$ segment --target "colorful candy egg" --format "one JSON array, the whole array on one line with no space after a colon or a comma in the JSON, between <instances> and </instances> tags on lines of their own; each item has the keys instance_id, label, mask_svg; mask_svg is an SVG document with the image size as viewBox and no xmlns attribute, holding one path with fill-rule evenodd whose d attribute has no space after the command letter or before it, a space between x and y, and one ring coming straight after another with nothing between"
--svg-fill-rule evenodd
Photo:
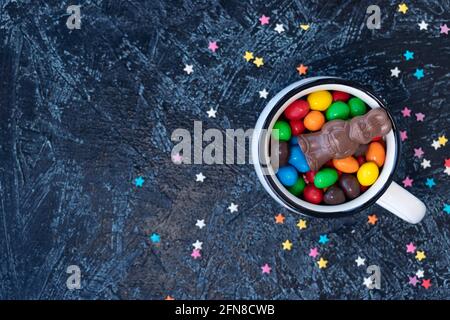
<instances>
[{"instance_id":1,"label":"colorful candy egg","mask_svg":"<svg viewBox=\"0 0 450 320\"><path fill-rule=\"evenodd\" d=\"M326 119L329 121L337 119L345 120L348 119L350 113L350 109L348 105L344 102L340 101L337 101L332 103L330 107L326 110Z\"/></svg>"},{"instance_id":2,"label":"colorful candy egg","mask_svg":"<svg viewBox=\"0 0 450 320\"><path fill-rule=\"evenodd\" d=\"M321 188L326 188L334 184L338 179L338 174L336 170L332 168L326 168L319 170L316 174L314 178L314 185L318 188L323 189Z\"/></svg>"},{"instance_id":3,"label":"colorful candy egg","mask_svg":"<svg viewBox=\"0 0 450 320\"><path fill-rule=\"evenodd\" d=\"M374 164L376 163L371 161L365 163L361 166L360 167L357 173L357 177L359 182L362 186L369 186L373 184L377 179L379 174L379 170L377 164Z\"/></svg>"},{"instance_id":4,"label":"colorful candy egg","mask_svg":"<svg viewBox=\"0 0 450 320\"><path fill-rule=\"evenodd\" d=\"M298 178L298 174L295 168L291 166L287 165L279 168L277 173L276 174L280 182L285 186L289 187L294 186Z\"/></svg>"},{"instance_id":5,"label":"colorful candy egg","mask_svg":"<svg viewBox=\"0 0 450 320\"><path fill-rule=\"evenodd\" d=\"M288 163L289 153L289 147L287 142L281 141L279 142L278 143L278 150L272 150L271 155L271 163L274 164L278 163L280 165L278 166L283 166L287 164Z\"/></svg>"},{"instance_id":6,"label":"colorful candy egg","mask_svg":"<svg viewBox=\"0 0 450 320\"><path fill-rule=\"evenodd\" d=\"M307 98L311 110L324 111L331 105L332 101L332 96L330 92L323 90L325 91L317 91L309 94Z\"/></svg>"},{"instance_id":7,"label":"colorful candy egg","mask_svg":"<svg viewBox=\"0 0 450 320\"><path fill-rule=\"evenodd\" d=\"M293 186L292 186L288 188L289 192L296 196L299 196L303 191L306 185L306 184L303 178L302 177L298 177L298 179Z\"/></svg>"},{"instance_id":8,"label":"colorful candy egg","mask_svg":"<svg viewBox=\"0 0 450 320\"><path fill-rule=\"evenodd\" d=\"M307 181L305 182L310 183L314 183L314 179L315 175L317 172L318 171L311 170L305 173L305 177Z\"/></svg>"},{"instance_id":9,"label":"colorful candy egg","mask_svg":"<svg viewBox=\"0 0 450 320\"><path fill-rule=\"evenodd\" d=\"M285 117L290 120L298 120L302 119L306 116L310 109L309 104L307 101L303 100L296 100L287 107L284 112Z\"/></svg>"},{"instance_id":10,"label":"colorful candy egg","mask_svg":"<svg viewBox=\"0 0 450 320\"><path fill-rule=\"evenodd\" d=\"M321 203L323 198L323 191L317 188L314 185L310 184L309 184L304 188L303 193L303 199L307 201L314 204L319 204Z\"/></svg>"},{"instance_id":11,"label":"colorful candy egg","mask_svg":"<svg viewBox=\"0 0 450 320\"><path fill-rule=\"evenodd\" d=\"M378 166L379 167L383 166L385 159L385 150L383 146L380 142L371 142L366 153L366 160L375 162Z\"/></svg>"},{"instance_id":12,"label":"colorful candy egg","mask_svg":"<svg viewBox=\"0 0 450 320\"><path fill-rule=\"evenodd\" d=\"M304 173L309 171L310 169L305 157L299 146L292 146L290 150L290 154L288 162L300 172Z\"/></svg>"},{"instance_id":13,"label":"colorful candy egg","mask_svg":"<svg viewBox=\"0 0 450 320\"><path fill-rule=\"evenodd\" d=\"M357 172L359 168L359 163L354 157L350 156L342 159L334 159L332 160L333 164L334 167L344 173L352 173Z\"/></svg>"},{"instance_id":14,"label":"colorful candy egg","mask_svg":"<svg viewBox=\"0 0 450 320\"><path fill-rule=\"evenodd\" d=\"M343 190L336 186L330 186L326 191L323 197L323 198L324 203L331 205L335 205L339 204L344 203L346 199Z\"/></svg>"},{"instance_id":15,"label":"colorful candy egg","mask_svg":"<svg viewBox=\"0 0 450 320\"><path fill-rule=\"evenodd\" d=\"M366 113L366 105L360 98L354 97L348 101L348 105L350 108L350 113L352 117L363 115Z\"/></svg>"},{"instance_id":16,"label":"colorful candy egg","mask_svg":"<svg viewBox=\"0 0 450 320\"><path fill-rule=\"evenodd\" d=\"M325 122L325 118L323 114L319 111L310 111L306 116L304 119L304 124L305 128L311 131L319 131Z\"/></svg>"},{"instance_id":17,"label":"colorful candy egg","mask_svg":"<svg viewBox=\"0 0 450 320\"><path fill-rule=\"evenodd\" d=\"M289 123L291 128L291 132L293 136L297 136L304 132L305 128L303 121L299 120L291 120Z\"/></svg>"},{"instance_id":18,"label":"colorful candy egg","mask_svg":"<svg viewBox=\"0 0 450 320\"><path fill-rule=\"evenodd\" d=\"M360 185L357 179L354 175L344 173L340 176L339 181L339 186L341 187L345 194L348 199L353 199L359 196L361 192L360 187Z\"/></svg>"},{"instance_id":19,"label":"colorful candy egg","mask_svg":"<svg viewBox=\"0 0 450 320\"><path fill-rule=\"evenodd\" d=\"M337 91L333 91L332 93L333 101L341 101L345 102L350 98L350 94L346 93L347 92Z\"/></svg>"},{"instance_id":20,"label":"colorful candy egg","mask_svg":"<svg viewBox=\"0 0 450 320\"><path fill-rule=\"evenodd\" d=\"M273 128L272 135L275 139L283 141L288 141L291 137L291 129L289 125L286 121L280 120L275 123L275 124Z\"/></svg>"}]
</instances>

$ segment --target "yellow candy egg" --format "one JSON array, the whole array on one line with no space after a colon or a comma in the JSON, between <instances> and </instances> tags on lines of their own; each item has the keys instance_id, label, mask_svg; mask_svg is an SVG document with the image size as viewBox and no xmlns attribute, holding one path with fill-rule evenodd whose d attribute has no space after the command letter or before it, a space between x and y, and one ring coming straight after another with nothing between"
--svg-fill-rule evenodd
<instances>
[{"instance_id":1,"label":"yellow candy egg","mask_svg":"<svg viewBox=\"0 0 450 320\"><path fill-rule=\"evenodd\" d=\"M332 96L330 92L326 91L317 91L308 95L307 100L310 106L310 110L324 111L331 105L332 101Z\"/></svg>"},{"instance_id":2,"label":"yellow candy egg","mask_svg":"<svg viewBox=\"0 0 450 320\"><path fill-rule=\"evenodd\" d=\"M369 186L373 184L377 179L379 175L379 170L377 165L373 162L367 162L363 164L362 164L358 170L357 173L357 178L359 182L362 186Z\"/></svg>"}]
</instances>

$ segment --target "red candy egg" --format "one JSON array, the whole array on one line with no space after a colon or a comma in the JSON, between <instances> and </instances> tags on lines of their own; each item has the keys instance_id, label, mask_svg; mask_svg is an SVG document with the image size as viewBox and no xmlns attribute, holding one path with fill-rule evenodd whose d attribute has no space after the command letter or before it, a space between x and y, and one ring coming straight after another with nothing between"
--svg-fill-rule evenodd
<instances>
[{"instance_id":1,"label":"red candy egg","mask_svg":"<svg viewBox=\"0 0 450 320\"><path fill-rule=\"evenodd\" d=\"M339 101L348 102L346 101L350 98L350 94L349 94L345 92L337 91L333 91L332 93L333 101Z\"/></svg>"},{"instance_id":2,"label":"red candy egg","mask_svg":"<svg viewBox=\"0 0 450 320\"><path fill-rule=\"evenodd\" d=\"M303 122L304 121L298 120L291 120L289 123L291 128L291 132L293 136L297 136L304 132L305 128Z\"/></svg>"},{"instance_id":3,"label":"red candy egg","mask_svg":"<svg viewBox=\"0 0 450 320\"><path fill-rule=\"evenodd\" d=\"M375 137L371 140L374 141L378 141L382 139L382 137L380 136L376 136L378 137Z\"/></svg>"},{"instance_id":4,"label":"red candy egg","mask_svg":"<svg viewBox=\"0 0 450 320\"><path fill-rule=\"evenodd\" d=\"M290 120L299 120L304 118L309 111L310 107L308 102L304 100L296 100L288 106L284 112L285 117Z\"/></svg>"},{"instance_id":5,"label":"red candy egg","mask_svg":"<svg viewBox=\"0 0 450 320\"><path fill-rule=\"evenodd\" d=\"M314 181L315 174L318 172L316 171L311 170L305 173L305 178L307 181L307 183L313 183Z\"/></svg>"},{"instance_id":6,"label":"red candy egg","mask_svg":"<svg viewBox=\"0 0 450 320\"><path fill-rule=\"evenodd\" d=\"M321 203L323 198L323 191L317 188L312 184L308 184L305 188L303 192L303 196L305 200L311 203L315 204L319 204Z\"/></svg>"},{"instance_id":7,"label":"red candy egg","mask_svg":"<svg viewBox=\"0 0 450 320\"><path fill-rule=\"evenodd\" d=\"M366 160L364 156L360 155L361 156L356 157L356 159L359 165L360 166L366 162Z\"/></svg>"}]
</instances>

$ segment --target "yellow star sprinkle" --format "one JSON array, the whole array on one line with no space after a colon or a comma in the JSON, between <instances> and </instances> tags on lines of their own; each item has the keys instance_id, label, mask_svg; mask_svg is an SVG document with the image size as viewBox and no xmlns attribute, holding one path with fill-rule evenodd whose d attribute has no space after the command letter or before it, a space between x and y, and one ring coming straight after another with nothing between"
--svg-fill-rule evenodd
<instances>
[{"instance_id":1,"label":"yellow star sprinkle","mask_svg":"<svg viewBox=\"0 0 450 320\"><path fill-rule=\"evenodd\" d=\"M283 249L285 250L289 250L289 251L291 250L293 243L288 240L286 240L286 241L282 243Z\"/></svg>"},{"instance_id":2,"label":"yellow star sprinkle","mask_svg":"<svg viewBox=\"0 0 450 320\"><path fill-rule=\"evenodd\" d=\"M425 252L423 251L417 251L416 255L416 259L419 261L421 261L425 259L426 257Z\"/></svg>"},{"instance_id":3,"label":"yellow star sprinkle","mask_svg":"<svg viewBox=\"0 0 450 320\"><path fill-rule=\"evenodd\" d=\"M322 256L318 262L317 260L318 266L319 264L319 269L322 269L327 267L327 265L328 261L323 259Z\"/></svg>"},{"instance_id":4,"label":"yellow star sprinkle","mask_svg":"<svg viewBox=\"0 0 450 320\"><path fill-rule=\"evenodd\" d=\"M307 227L307 221L302 219L300 219L297 225L297 226L300 230L308 228Z\"/></svg>"},{"instance_id":5,"label":"yellow star sprinkle","mask_svg":"<svg viewBox=\"0 0 450 320\"><path fill-rule=\"evenodd\" d=\"M246 61L248 62L254 58L253 53L248 51L246 51L244 56L243 56Z\"/></svg>"},{"instance_id":6,"label":"yellow star sprinkle","mask_svg":"<svg viewBox=\"0 0 450 320\"><path fill-rule=\"evenodd\" d=\"M308 24L300 24L300 28L305 31L307 31L310 27L310 25Z\"/></svg>"},{"instance_id":7,"label":"yellow star sprinkle","mask_svg":"<svg viewBox=\"0 0 450 320\"><path fill-rule=\"evenodd\" d=\"M263 64L264 66L263 58L260 57L256 57L253 62L258 68L262 66Z\"/></svg>"},{"instance_id":8,"label":"yellow star sprinkle","mask_svg":"<svg viewBox=\"0 0 450 320\"><path fill-rule=\"evenodd\" d=\"M400 4L398 6L398 12L400 12L404 14L406 14L406 13L408 9L407 5L404 3Z\"/></svg>"},{"instance_id":9,"label":"yellow star sprinkle","mask_svg":"<svg viewBox=\"0 0 450 320\"><path fill-rule=\"evenodd\" d=\"M445 146L448 141L448 140L445 136L444 134L442 137L441 135L438 139L440 145Z\"/></svg>"}]
</instances>

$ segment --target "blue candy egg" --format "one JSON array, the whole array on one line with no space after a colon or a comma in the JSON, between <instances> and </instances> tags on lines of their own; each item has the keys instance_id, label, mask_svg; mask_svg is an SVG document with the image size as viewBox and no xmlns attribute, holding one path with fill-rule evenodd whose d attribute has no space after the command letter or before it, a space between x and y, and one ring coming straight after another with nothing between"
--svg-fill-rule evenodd
<instances>
[{"instance_id":1,"label":"blue candy egg","mask_svg":"<svg viewBox=\"0 0 450 320\"><path fill-rule=\"evenodd\" d=\"M288 162L290 164L296 168L299 172L305 173L309 171L310 169L305 157L300 147L298 146L292 146L290 150L290 156Z\"/></svg>"},{"instance_id":2,"label":"blue candy egg","mask_svg":"<svg viewBox=\"0 0 450 320\"><path fill-rule=\"evenodd\" d=\"M278 178L283 185L288 187L293 186L296 182L298 178L298 174L295 168L291 166L287 165L289 166L284 166L279 168L277 174L276 174Z\"/></svg>"},{"instance_id":3,"label":"blue candy egg","mask_svg":"<svg viewBox=\"0 0 450 320\"><path fill-rule=\"evenodd\" d=\"M292 138L291 138L289 143L290 143L291 146L298 146L298 137L296 136L292 136Z\"/></svg>"}]
</instances>

